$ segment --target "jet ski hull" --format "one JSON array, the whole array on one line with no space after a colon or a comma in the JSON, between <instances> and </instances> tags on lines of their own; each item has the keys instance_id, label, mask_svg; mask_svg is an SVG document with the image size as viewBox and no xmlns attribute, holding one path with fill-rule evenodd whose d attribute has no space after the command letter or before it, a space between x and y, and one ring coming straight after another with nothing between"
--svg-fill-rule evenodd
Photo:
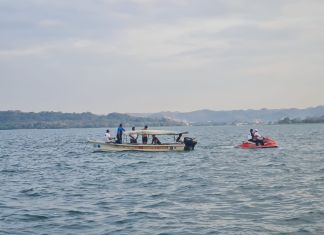
<instances>
[{"instance_id":1,"label":"jet ski hull","mask_svg":"<svg viewBox=\"0 0 324 235\"><path fill-rule=\"evenodd\" d=\"M244 141L238 146L237 147L245 149L249 149L264 148L276 148L278 147L278 143L274 140L270 138L264 138L264 145L258 144L260 145L256 145L256 143L249 141Z\"/></svg>"}]
</instances>

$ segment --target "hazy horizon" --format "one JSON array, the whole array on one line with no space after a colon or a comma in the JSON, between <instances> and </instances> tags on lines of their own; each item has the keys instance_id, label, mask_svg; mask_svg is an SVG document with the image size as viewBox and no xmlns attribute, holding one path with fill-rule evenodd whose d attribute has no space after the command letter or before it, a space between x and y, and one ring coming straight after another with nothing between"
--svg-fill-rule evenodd
<instances>
[{"instance_id":1,"label":"hazy horizon","mask_svg":"<svg viewBox=\"0 0 324 235\"><path fill-rule=\"evenodd\" d=\"M324 43L324 1L312 0L266 1L244 0L240 1L208 0L146 0L50 1L35 0L23 1L2 0L0 4L1 34L0 43L0 110L19 110L29 112L37 112L49 110L64 112L90 112L103 115L108 112L131 113L149 113L167 111L189 112L201 109L220 110L302 108L319 106L319 100L324 100Z\"/></svg>"},{"instance_id":2,"label":"hazy horizon","mask_svg":"<svg viewBox=\"0 0 324 235\"><path fill-rule=\"evenodd\" d=\"M101 113L97 113L89 111L78 112L72 111L66 111L68 112L57 110L41 110L37 111L19 110L12 109L4 110L0 110L1 111L11 111L30 112L38 113L41 112L53 112L72 113L81 113L90 112L96 115L105 115L113 113L130 114L151 114L155 113L172 112L188 113L197 111L201 111L205 110L219 112L226 112L242 110L244 111L251 110L261 110L265 109L270 110L291 109L305 109L312 108L323 107L324 105L317 105L315 106L310 106L302 108L291 107L289 108L265 108L265 107L258 109L243 109L245 108L239 109L220 110L214 109L208 109L202 108L194 110L185 111L173 110L174 111L168 110L162 110L155 112L122 112L110 111Z\"/></svg>"}]
</instances>

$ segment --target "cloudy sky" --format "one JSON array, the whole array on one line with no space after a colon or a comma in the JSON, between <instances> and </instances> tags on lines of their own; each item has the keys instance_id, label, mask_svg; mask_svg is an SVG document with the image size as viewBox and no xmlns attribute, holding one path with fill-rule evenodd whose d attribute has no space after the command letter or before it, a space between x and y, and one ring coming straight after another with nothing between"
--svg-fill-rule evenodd
<instances>
[{"instance_id":1,"label":"cloudy sky","mask_svg":"<svg viewBox=\"0 0 324 235\"><path fill-rule=\"evenodd\" d=\"M300 108L324 104L324 0L318 0L58 0L0 0L0 110L45 111L81 112L88 111L100 114L119 112L191 111L199 109L226 110L238 109L281 108L295 107Z\"/></svg>"}]
</instances>

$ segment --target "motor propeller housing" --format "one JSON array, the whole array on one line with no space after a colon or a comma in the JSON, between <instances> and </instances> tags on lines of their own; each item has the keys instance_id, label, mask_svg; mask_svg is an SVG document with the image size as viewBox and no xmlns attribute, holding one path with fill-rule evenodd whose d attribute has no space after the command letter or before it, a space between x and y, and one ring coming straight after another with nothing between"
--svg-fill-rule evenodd
<instances>
[{"instance_id":1,"label":"motor propeller housing","mask_svg":"<svg viewBox=\"0 0 324 235\"><path fill-rule=\"evenodd\" d=\"M194 148L197 143L198 142L193 139L194 138L187 137L184 138L184 143L185 145L184 150L188 151L193 150L194 150Z\"/></svg>"}]
</instances>

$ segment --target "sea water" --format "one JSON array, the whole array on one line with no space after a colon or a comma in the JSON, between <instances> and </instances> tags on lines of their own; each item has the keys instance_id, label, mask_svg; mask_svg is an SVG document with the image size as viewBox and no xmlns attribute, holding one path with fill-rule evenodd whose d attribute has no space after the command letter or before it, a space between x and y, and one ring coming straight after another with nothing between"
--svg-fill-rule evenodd
<instances>
[{"instance_id":1,"label":"sea water","mask_svg":"<svg viewBox=\"0 0 324 235\"><path fill-rule=\"evenodd\" d=\"M280 147L276 149L251 149L245 150L232 147L239 144L248 134L250 126L216 126L163 128L190 132L190 136L197 138L198 142L195 150L191 152L148 153L140 152L113 152L97 153L92 151L92 146L85 143L88 138L102 139L106 129L16 130L0 131L0 234L324 234L324 125L277 125L257 126L261 134L272 137L278 141Z\"/></svg>"}]
</instances>

